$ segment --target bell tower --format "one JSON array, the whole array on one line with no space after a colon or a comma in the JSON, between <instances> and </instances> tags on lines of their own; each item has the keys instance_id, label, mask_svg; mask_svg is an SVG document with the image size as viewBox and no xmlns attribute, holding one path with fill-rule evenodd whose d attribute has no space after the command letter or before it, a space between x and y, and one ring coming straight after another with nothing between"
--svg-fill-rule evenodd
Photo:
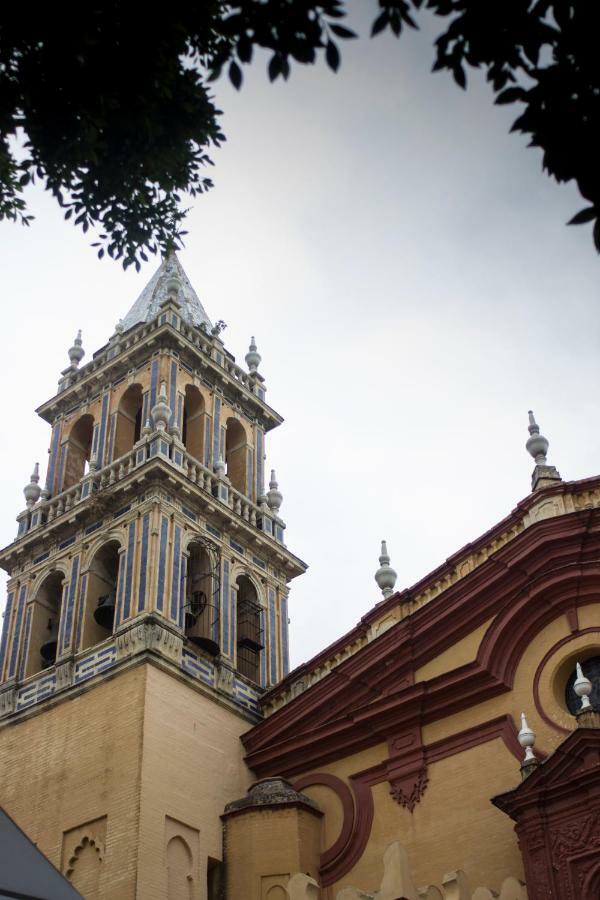
<instances>
[{"instance_id":1,"label":"bell tower","mask_svg":"<svg viewBox=\"0 0 600 900\"><path fill-rule=\"evenodd\" d=\"M0 552L0 563L10 576L0 647L0 750L6 810L87 898L217 897L221 858L221 814L226 803L243 794L251 777L245 767L239 736L260 718L260 695L288 673L288 582L307 567L287 549L275 472L265 484L265 434L283 421L268 404L254 337L242 369L223 345L223 322L212 324L174 252L169 254L108 341L85 365L80 332L69 352L70 365L61 373L57 394L36 410L52 429L44 488L37 463L25 492L26 508L19 514L16 540Z\"/></svg>"}]
</instances>

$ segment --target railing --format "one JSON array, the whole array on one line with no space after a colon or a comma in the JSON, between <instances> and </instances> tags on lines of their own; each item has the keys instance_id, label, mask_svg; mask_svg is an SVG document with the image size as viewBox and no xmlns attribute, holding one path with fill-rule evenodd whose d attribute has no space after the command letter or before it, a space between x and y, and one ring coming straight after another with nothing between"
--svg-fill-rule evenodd
<instances>
[{"instance_id":1,"label":"railing","mask_svg":"<svg viewBox=\"0 0 600 900\"><path fill-rule=\"evenodd\" d=\"M92 470L82 478L80 482L71 486L54 497L40 500L31 510L26 510L18 516L19 526L18 537L49 523L75 508L83 501L123 480L151 459L161 459L168 462L213 499L230 510L249 524L283 543L283 522L273 515L265 503L261 507L231 485L227 477L216 474L187 452L182 445L165 440L165 433L156 432L136 444L132 450L97 471ZM150 446L156 442L166 443L167 453L161 452L151 455Z\"/></svg>"}]
</instances>

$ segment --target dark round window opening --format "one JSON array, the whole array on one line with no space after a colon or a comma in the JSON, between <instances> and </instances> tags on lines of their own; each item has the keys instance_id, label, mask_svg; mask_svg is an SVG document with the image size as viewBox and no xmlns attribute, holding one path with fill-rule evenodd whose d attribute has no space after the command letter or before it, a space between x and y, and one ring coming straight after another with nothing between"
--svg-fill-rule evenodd
<instances>
[{"instance_id":1,"label":"dark round window opening","mask_svg":"<svg viewBox=\"0 0 600 900\"><path fill-rule=\"evenodd\" d=\"M582 668L584 675L592 682L592 690L589 698L592 705L596 708L600 708L600 656L596 656L586 660L582 664ZM576 673L574 670L566 685L565 697L567 706L571 714L575 715L581 709L581 699L575 692L573 686L576 680Z\"/></svg>"}]
</instances>

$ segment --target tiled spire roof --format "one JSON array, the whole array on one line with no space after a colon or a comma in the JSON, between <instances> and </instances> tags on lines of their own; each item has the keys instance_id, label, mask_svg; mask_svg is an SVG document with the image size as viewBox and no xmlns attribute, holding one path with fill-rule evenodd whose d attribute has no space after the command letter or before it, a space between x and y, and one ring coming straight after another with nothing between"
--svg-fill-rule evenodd
<instances>
[{"instance_id":1,"label":"tiled spire roof","mask_svg":"<svg viewBox=\"0 0 600 900\"><path fill-rule=\"evenodd\" d=\"M174 279L178 279L181 286L177 298L180 305L182 319L197 327L204 323L210 332L212 325L175 252L171 251L165 258L153 276L121 322L124 332L142 322L150 321L158 316L160 305L166 300L169 293L169 283Z\"/></svg>"}]
</instances>

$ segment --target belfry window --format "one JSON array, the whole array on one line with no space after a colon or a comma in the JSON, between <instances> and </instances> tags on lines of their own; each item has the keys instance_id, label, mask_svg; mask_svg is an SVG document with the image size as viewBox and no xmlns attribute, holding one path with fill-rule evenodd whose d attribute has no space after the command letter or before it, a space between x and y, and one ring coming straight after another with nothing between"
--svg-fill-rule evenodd
<instances>
[{"instance_id":1,"label":"belfry window","mask_svg":"<svg viewBox=\"0 0 600 900\"><path fill-rule=\"evenodd\" d=\"M85 605L82 620L82 630L79 649L83 649L94 645L106 639L113 631L117 592L119 569L119 543L115 541L110 541L99 549L94 556L88 571L86 595L83 601Z\"/></svg>"},{"instance_id":2,"label":"belfry window","mask_svg":"<svg viewBox=\"0 0 600 900\"><path fill-rule=\"evenodd\" d=\"M204 463L204 438L205 406L203 397L200 391L194 385L187 385L185 391L184 405L183 409L182 440L189 454L200 462Z\"/></svg>"},{"instance_id":3,"label":"belfry window","mask_svg":"<svg viewBox=\"0 0 600 900\"><path fill-rule=\"evenodd\" d=\"M57 654L59 628L62 600L64 576L61 572L55 571L47 575L38 589L32 604L33 608L31 620L28 655L25 671L26 676L32 675L55 664Z\"/></svg>"},{"instance_id":4,"label":"belfry window","mask_svg":"<svg viewBox=\"0 0 600 900\"><path fill-rule=\"evenodd\" d=\"M209 552L201 543L190 544L186 575L185 614L184 627L187 638L197 646L213 656L219 653L219 586Z\"/></svg>"},{"instance_id":5,"label":"belfry window","mask_svg":"<svg viewBox=\"0 0 600 900\"><path fill-rule=\"evenodd\" d=\"M118 406L116 424L114 451L113 457L117 459L129 452L140 439L142 424L143 395L141 384L131 384L122 396Z\"/></svg>"},{"instance_id":6,"label":"belfry window","mask_svg":"<svg viewBox=\"0 0 600 900\"><path fill-rule=\"evenodd\" d=\"M246 575L240 575L237 580L237 667L240 673L251 680L258 683L260 679L260 654L264 646L261 613L261 609L256 590L251 580Z\"/></svg>"},{"instance_id":7,"label":"belfry window","mask_svg":"<svg viewBox=\"0 0 600 900\"><path fill-rule=\"evenodd\" d=\"M242 425L237 419L229 418L226 425L225 454L226 473L235 489L245 494L247 490L246 480L247 476L247 439L245 431Z\"/></svg>"},{"instance_id":8,"label":"belfry window","mask_svg":"<svg viewBox=\"0 0 600 900\"><path fill-rule=\"evenodd\" d=\"M79 482L84 476L90 461L94 426L94 418L89 414L85 414L76 421L71 428L68 439L61 450L64 455L64 474L62 491Z\"/></svg>"}]
</instances>

